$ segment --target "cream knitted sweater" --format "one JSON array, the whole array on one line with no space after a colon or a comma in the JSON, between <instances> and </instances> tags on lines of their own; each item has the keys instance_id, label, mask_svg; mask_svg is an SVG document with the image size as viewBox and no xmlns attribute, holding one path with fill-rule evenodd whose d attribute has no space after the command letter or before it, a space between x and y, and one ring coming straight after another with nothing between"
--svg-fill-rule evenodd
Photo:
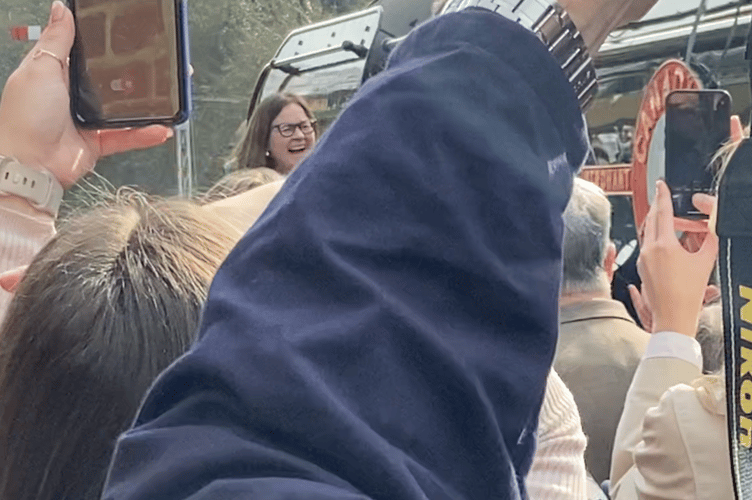
<instances>
[{"instance_id":1,"label":"cream knitted sweater","mask_svg":"<svg viewBox=\"0 0 752 500\"><path fill-rule=\"evenodd\" d=\"M586 500L586 471L584 457L586 443L577 406L571 393L556 372L552 370L549 375L545 394L539 418L537 448L527 480L528 493L531 500Z\"/></svg>"}]
</instances>

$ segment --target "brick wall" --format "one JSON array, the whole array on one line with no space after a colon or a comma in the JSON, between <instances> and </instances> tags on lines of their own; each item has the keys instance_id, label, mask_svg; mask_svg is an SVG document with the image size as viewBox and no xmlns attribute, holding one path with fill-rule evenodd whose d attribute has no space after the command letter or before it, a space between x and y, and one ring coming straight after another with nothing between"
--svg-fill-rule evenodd
<instances>
[{"instance_id":1,"label":"brick wall","mask_svg":"<svg viewBox=\"0 0 752 500\"><path fill-rule=\"evenodd\" d=\"M176 45L174 23L174 0L120 0L116 2L104 2L100 0L77 0L77 17L78 27L85 42L84 49L92 82L100 82L95 89L105 113L126 117L142 115L145 108L155 115L172 115L175 109L173 103L177 103L177 86L170 83L177 71L170 70L178 63L172 49Z\"/></svg>"}]
</instances>

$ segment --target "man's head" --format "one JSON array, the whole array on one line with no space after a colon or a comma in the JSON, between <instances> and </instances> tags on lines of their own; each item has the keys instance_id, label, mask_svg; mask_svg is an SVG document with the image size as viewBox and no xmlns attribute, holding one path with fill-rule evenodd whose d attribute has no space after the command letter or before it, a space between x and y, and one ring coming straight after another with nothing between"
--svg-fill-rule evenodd
<instances>
[{"instance_id":1,"label":"man's head","mask_svg":"<svg viewBox=\"0 0 752 500\"><path fill-rule=\"evenodd\" d=\"M722 306L719 300L704 306L700 314L696 338L701 347L703 362L703 373L708 374L718 372L723 367L724 361L724 336L722 314Z\"/></svg>"},{"instance_id":2,"label":"man's head","mask_svg":"<svg viewBox=\"0 0 752 500\"><path fill-rule=\"evenodd\" d=\"M565 227L563 243L563 272L562 295L587 294L610 295L610 283L613 276L613 267L616 251L610 240L611 205L602 190L594 184L579 178L575 178L572 195L563 216Z\"/></svg>"}]
</instances>

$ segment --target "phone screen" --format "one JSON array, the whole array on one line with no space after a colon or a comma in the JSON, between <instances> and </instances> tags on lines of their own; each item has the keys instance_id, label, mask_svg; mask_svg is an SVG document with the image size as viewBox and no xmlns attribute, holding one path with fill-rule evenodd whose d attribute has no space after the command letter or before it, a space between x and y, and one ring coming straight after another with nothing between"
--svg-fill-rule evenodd
<instances>
[{"instance_id":1,"label":"phone screen","mask_svg":"<svg viewBox=\"0 0 752 500\"><path fill-rule=\"evenodd\" d=\"M668 95L666 101L666 135L665 139L666 157L666 181L672 193L675 215L679 217L700 218L704 216L693 207L691 197L696 192L710 192L717 169L711 162L714 155L730 135L730 112L731 98L727 92L718 90L702 90L700 91L675 91Z\"/></svg>"},{"instance_id":2,"label":"phone screen","mask_svg":"<svg viewBox=\"0 0 752 500\"><path fill-rule=\"evenodd\" d=\"M76 38L71 56L71 103L73 116L80 125L91 127L105 127L139 125L154 123L176 124L186 119L188 111L187 47L184 20L184 2L180 0L69 0L76 20Z\"/></svg>"}]
</instances>

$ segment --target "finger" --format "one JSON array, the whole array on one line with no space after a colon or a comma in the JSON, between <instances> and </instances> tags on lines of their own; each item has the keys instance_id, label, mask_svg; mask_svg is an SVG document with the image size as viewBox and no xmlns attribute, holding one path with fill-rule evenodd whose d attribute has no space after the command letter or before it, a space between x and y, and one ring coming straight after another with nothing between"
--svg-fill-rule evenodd
<instances>
[{"instance_id":1,"label":"finger","mask_svg":"<svg viewBox=\"0 0 752 500\"><path fill-rule=\"evenodd\" d=\"M651 331L652 325L652 313L646 301L635 285L629 285L628 289L635 311L642 326L647 331Z\"/></svg>"},{"instance_id":2,"label":"finger","mask_svg":"<svg viewBox=\"0 0 752 500\"><path fill-rule=\"evenodd\" d=\"M635 285L628 285L628 291L633 305L638 314L640 310L643 306L641 294Z\"/></svg>"},{"instance_id":3,"label":"finger","mask_svg":"<svg viewBox=\"0 0 752 500\"><path fill-rule=\"evenodd\" d=\"M699 250L695 253L693 262L694 272L700 273L707 279L710 275L711 272L717 261L719 249L719 238L712 232L708 232Z\"/></svg>"},{"instance_id":4,"label":"finger","mask_svg":"<svg viewBox=\"0 0 752 500\"><path fill-rule=\"evenodd\" d=\"M144 149L162 144L173 136L173 131L168 127L157 125L152 125L143 128L113 129L81 132L86 136L89 141L94 143L101 156L105 156L137 149Z\"/></svg>"},{"instance_id":5,"label":"finger","mask_svg":"<svg viewBox=\"0 0 752 500\"><path fill-rule=\"evenodd\" d=\"M656 186L656 195L654 198L653 203L650 207L643 224L644 229L643 234L643 240L640 244L644 245L648 242L654 242L656 239L656 226L657 208L658 190Z\"/></svg>"},{"instance_id":6,"label":"finger","mask_svg":"<svg viewBox=\"0 0 752 500\"><path fill-rule=\"evenodd\" d=\"M704 214L709 216L715 208L717 199L715 196L710 195L703 193L695 193L692 198L693 205L700 211Z\"/></svg>"},{"instance_id":7,"label":"finger","mask_svg":"<svg viewBox=\"0 0 752 500\"><path fill-rule=\"evenodd\" d=\"M697 253L702 256L702 263L707 266L710 270L717 260L719 248L719 241L717 236L712 232L708 232L700 248Z\"/></svg>"},{"instance_id":8,"label":"finger","mask_svg":"<svg viewBox=\"0 0 752 500\"><path fill-rule=\"evenodd\" d=\"M75 25L71 11L59 0L55 0L51 7L50 17L47 25L34 47L26 57L24 61L26 64L40 49L55 55L59 59L57 62L53 56L38 57L35 62L49 65L56 64L60 70L60 61L67 62L73 43L75 35ZM63 72L67 75L67 70Z\"/></svg>"},{"instance_id":9,"label":"finger","mask_svg":"<svg viewBox=\"0 0 752 500\"><path fill-rule=\"evenodd\" d=\"M674 217L674 230L677 232L702 233L709 231L708 222L707 220L693 220Z\"/></svg>"},{"instance_id":10,"label":"finger","mask_svg":"<svg viewBox=\"0 0 752 500\"><path fill-rule=\"evenodd\" d=\"M0 288L10 293L14 293L18 286L25 273L28 266L20 266L20 267L6 271L0 274Z\"/></svg>"},{"instance_id":11,"label":"finger","mask_svg":"<svg viewBox=\"0 0 752 500\"><path fill-rule=\"evenodd\" d=\"M636 268L638 275L644 283L645 279L646 274L645 274L643 258L641 253L637 260L636 264Z\"/></svg>"},{"instance_id":12,"label":"finger","mask_svg":"<svg viewBox=\"0 0 752 500\"><path fill-rule=\"evenodd\" d=\"M720 287L711 284L707 286L705 292L703 300L704 305L714 301L720 299L721 295Z\"/></svg>"},{"instance_id":13,"label":"finger","mask_svg":"<svg viewBox=\"0 0 752 500\"><path fill-rule=\"evenodd\" d=\"M730 123L730 135L732 142L740 142L743 138L743 128L740 119L738 115L732 115Z\"/></svg>"},{"instance_id":14,"label":"finger","mask_svg":"<svg viewBox=\"0 0 752 500\"><path fill-rule=\"evenodd\" d=\"M672 204L670 191L667 185L660 179L657 183L657 194L654 203L656 206L656 220L655 224L656 230L656 235L657 239L672 238L675 240L673 204Z\"/></svg>"}]
</instances>

